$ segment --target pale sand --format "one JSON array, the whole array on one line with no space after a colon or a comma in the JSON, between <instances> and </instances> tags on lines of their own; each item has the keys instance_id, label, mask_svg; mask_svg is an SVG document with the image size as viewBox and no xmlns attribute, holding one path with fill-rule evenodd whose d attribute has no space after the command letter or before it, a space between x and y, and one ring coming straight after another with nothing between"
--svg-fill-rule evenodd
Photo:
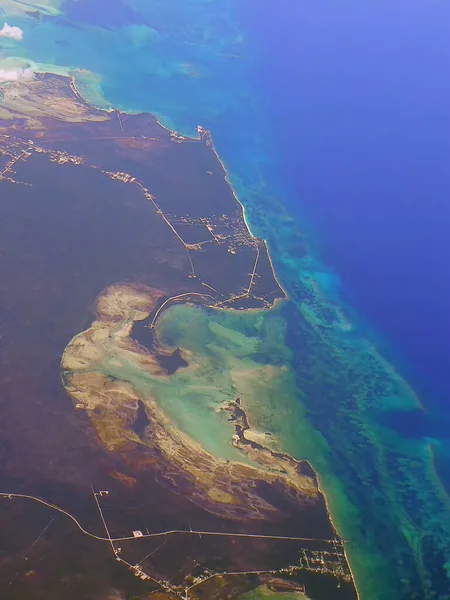
<instances>
[{"instance_id":1,"label":"pale sand","mask_svg":"<svg viewBox=\"0 0 450 600\"><path fill-rule=\"evenodd\" d=\"M144 450L140 462L145 468L159 456L159 466L163 473L174 472L195 483L194 500L220 514L233 515L234 508L254 518L264 517L276 509L254 493L253 483L256 479L273 483L277 482L296 493L301 503L306 497L318 499L319 493L314 478L298 474L298 463L289 457L275 459L268 449L254 449L249 445L242 444L236 436L230 442L242 456L242 461L221 461L204 449L201 444L176 426L160 406L158 399L151 394L140 391L130 381L143 381L150 376L168 378L154 355L129 338L134 321L146 319L163 294L157 290L141 286L115 285L106 289L99 297L97 303L97 318L89 329L75 336L63 353L61 365L65 385L77 408L87 410L101 440L109 449L120 453L129 454L130 446ZM151 434L140 439L131 427L136 419L139 400L143 403L150 424ZM252 435L262 443L264 436L261 432L247 433L247 440ZM108 370L113 371L113 379Z\"/></svg>"},{"instance_id":2,"label":"pale sand","mask_svg":"<svg viewBox=\"0 0 450 600\"><path fill-rule=\"evenodd\" d=\"M4 83L0 86L3 96L0 102L0 119L10 120L15 119L20 115L27 119L27 127L32 128L41 128L42 124L35 120L45 117L50 117L69 122L105 121L109 119L109 112L92 109L77 92L72 79L71 85L72 93L68 94L66 80L57 81L55 77L51 82L37 78L30 81L23 81ZM7 71L28 68L32 70L36 69L36 65L32 65L20 59L7 59L0 62L0 68ZM61 75L68 76L69 70L62 69Z\"/></svg>"}]
</instances>

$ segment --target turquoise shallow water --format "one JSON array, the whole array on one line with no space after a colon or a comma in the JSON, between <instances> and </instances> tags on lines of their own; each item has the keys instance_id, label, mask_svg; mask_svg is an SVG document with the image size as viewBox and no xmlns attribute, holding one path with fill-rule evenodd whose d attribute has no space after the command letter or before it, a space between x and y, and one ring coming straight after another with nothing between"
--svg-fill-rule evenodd
<instances>
[{"instance_id":1,"label":"turquoise shallow water","mask_svg":"<svg viewBox=\"0 0 450 600\"><path fill-rule=\"evenodd\" d=\"M276 156L266 106L252 85L252 71L258 63L257 47L242 27L234 0L173 0L157 1L131 0L111 6L97 0L89 3L66 1L61 16L42 19L15 18L13 22L24 30L23 43L5 42L0 48L1 57L15 56L52 69L72 70L85 96L93 102L130 111L148 111L158 115L165 125L191 135L199 124L211 129L218 152L224 161L254 233L267 238L277 273L292 299L281 311L281 317L287 325L287 348L283 359L292 366L296 375L295 414L298 421L298 450L292 437L292 420L284 433L297 454L309 459L318 473L340 535L349 540L347 549L362 599L366 600L449 598L450 580L450 515L448 498L438 483L427 443L403 438L380 426L378 416L386 411L415 409L419 402L412 389L380 355L366 332L352 324L349 313L340 303L336 278L313 254L304 230L287 212L288 196L281 175L282 156ZM300 432L305 430L304 414L317 433L311 435L306 449ZM85 68L100 77L94 81L75 70ZM230 320L229 326L237 331L245 325Z\"/></svg>"},{"instance_id":2,"label":"turquoise shallow water","mask_svg":"<svg viewBox=\"0 0 450 600\"><path fill-rule=\"evenodd\" d=\"M315 433L305 416L302 405L295 400L297 392L295 374L290 366L292 354L286 343L286 321L280 314L281 307L268 311L256 311L249 312L213 310L179 304L165 311L158 320L156 330L159 342L168 349L181 348L190 364L187 368L181 369L169 378L164 377L158 395L160 403L173 422L215 455L229 460L242 461L244 456L229 444L235 429L223 407L239 397L247 414L253 434L261 435L264 444L276 450L288 453L298 459L314 457ZM272 437L263 436L265 431L271 431ZM169 386L169 393L165 393L164 386Z\"/></svg>"}]
</instances>

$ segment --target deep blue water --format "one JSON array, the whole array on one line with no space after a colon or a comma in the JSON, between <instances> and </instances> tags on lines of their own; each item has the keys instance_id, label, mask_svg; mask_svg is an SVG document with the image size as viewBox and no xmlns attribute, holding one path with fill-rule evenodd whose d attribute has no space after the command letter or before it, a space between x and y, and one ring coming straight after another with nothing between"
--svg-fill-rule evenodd
<instances>
[{"instance_id":1,"label":"deep blue water","mask_svg":"<svg viewBox=\"0 0 450 600\"><path fill-rule=\"evenodd\" d=\"M450 86L447 67L450 63L450 5L446 2L357 0L302 2L279 0L276 11L270 3L242 3L243 14L261 52L257 84L268 103L274 123L286 181L290 188L289 211L303 218L307 217L315 230L323 261L337 273L341 282L340 293L344 301L356 308L378 334L380 345L419 392L423 404L435 413L450 416ZM408 420L401 426L408 435ZM432 436L437 430L430 431L422 430ZM450 487L450 466L447 483Z\"/></svg>"}]
</instances>

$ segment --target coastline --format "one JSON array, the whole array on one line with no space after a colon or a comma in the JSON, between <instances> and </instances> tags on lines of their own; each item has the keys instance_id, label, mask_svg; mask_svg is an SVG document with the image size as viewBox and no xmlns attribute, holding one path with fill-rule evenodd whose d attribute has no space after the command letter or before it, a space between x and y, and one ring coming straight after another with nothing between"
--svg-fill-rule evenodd
<instances>
[{"instance_id":1,"label":"coastline","mask_svg":"<svg viewBox=\"0 0 450 600\"><path fill-rule=\"evenodd\" d=\"M338 536L339 535L338 531L333 520L328 498L326 494L323 490L321 485L320 478L319 474L311 467L315 474L319 491L324 499L325 504L328 515L331 523ZM346 546L347 541L345 539L343 542L343 547L344 553L348 567L350 571L354 587L356 594L358 600L362 600L360 594L357 584L357 580L355 576Z\"/></svg>"},{"instance_id":2,"label":"coastline","mask_svg":"<svg viewBox=\"0 0 450 600\"><path fill-rule=\"evenodd\" d=\"M212 149L225 174L225 178L236 201L240 205L242 212L242 217L250 234L256 239L252 231L246 215L246 210L244 204L239 199L235 189L231 182L229 174L223 160L220 156L214 145L210 132L201 128L201 131L205 131L209 137ZM274 277L285 296L284 300L289 300L289 295L277 276L273 263L270 250L267 239L263 238L259 238L262 239L267 249L267 253Z\"/></svg>"},{"instance_id":3,"label":"coastline","mask_svg":"<svg viewBox=\"0 0 450 600\"><path fill-rule=\"evenodd\" d=\"M163 122L163 117L149 113L158 125L172 136L182 139L200 140L204 139L213 152L224 173L225 179L242 213L242 217L249 233L253 238L262 240L267 249L267 254L271 267L274 278L284 294L285 300L289 300L289 295L285 288L281 283L276 272L267 239L265 238L257 238L252 231L246 212L245 205L241 201L231 181L230 175L222 157L219 154L215 146L211 132L200 125L196 126L197 136L182 133L170 127ZM76 85L76 80L74 75L67 75L71 80L71 87L75 95L88 106L101 112L112 113L116 112L126 115L134 115L145 114L140 111L126 111L121 108L108 108L94 105L86 98L82 94L78 89ZM53 75L52 71L46 74Z\"/></svg>"}]
</instances>

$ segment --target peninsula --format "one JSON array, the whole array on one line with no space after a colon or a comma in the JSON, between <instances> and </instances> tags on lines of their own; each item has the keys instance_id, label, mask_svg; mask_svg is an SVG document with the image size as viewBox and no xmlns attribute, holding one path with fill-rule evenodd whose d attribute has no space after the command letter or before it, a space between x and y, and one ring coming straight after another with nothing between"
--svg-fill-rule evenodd
<instances>
[{"instance_id":1,"label":"peninsula","mask_svg":"<svg viewBox=\"0 0 450 600\"><path fill-rule=\"evenodd\" d=\"M246 598L247 593L319 600L357 597L345 553L345 544L334 529L314 473L309 464L292 456L279 424L291 418L292 408L285 393L294 377L277 343L285 334L277 311L286 296L276 277L265 240L253 236L207 131L199 127L196 140L165 129L150 115L96 110L86 103L68 78L41 74L33 80L2 86L0 106L0 184L2 219L0 245L2 361L0 391L5 416L0 427L8 458L2 464L4 511L0 516L6 537L16 543L5 555L7 570L0 573L1 585L15 580L9 599L31 594L35 599L128 597L163 598ZM37 540L44 538L41 561L14 576L15 562L30 544L29 531L38 522Z\"/></svg>"}]
</instances>

